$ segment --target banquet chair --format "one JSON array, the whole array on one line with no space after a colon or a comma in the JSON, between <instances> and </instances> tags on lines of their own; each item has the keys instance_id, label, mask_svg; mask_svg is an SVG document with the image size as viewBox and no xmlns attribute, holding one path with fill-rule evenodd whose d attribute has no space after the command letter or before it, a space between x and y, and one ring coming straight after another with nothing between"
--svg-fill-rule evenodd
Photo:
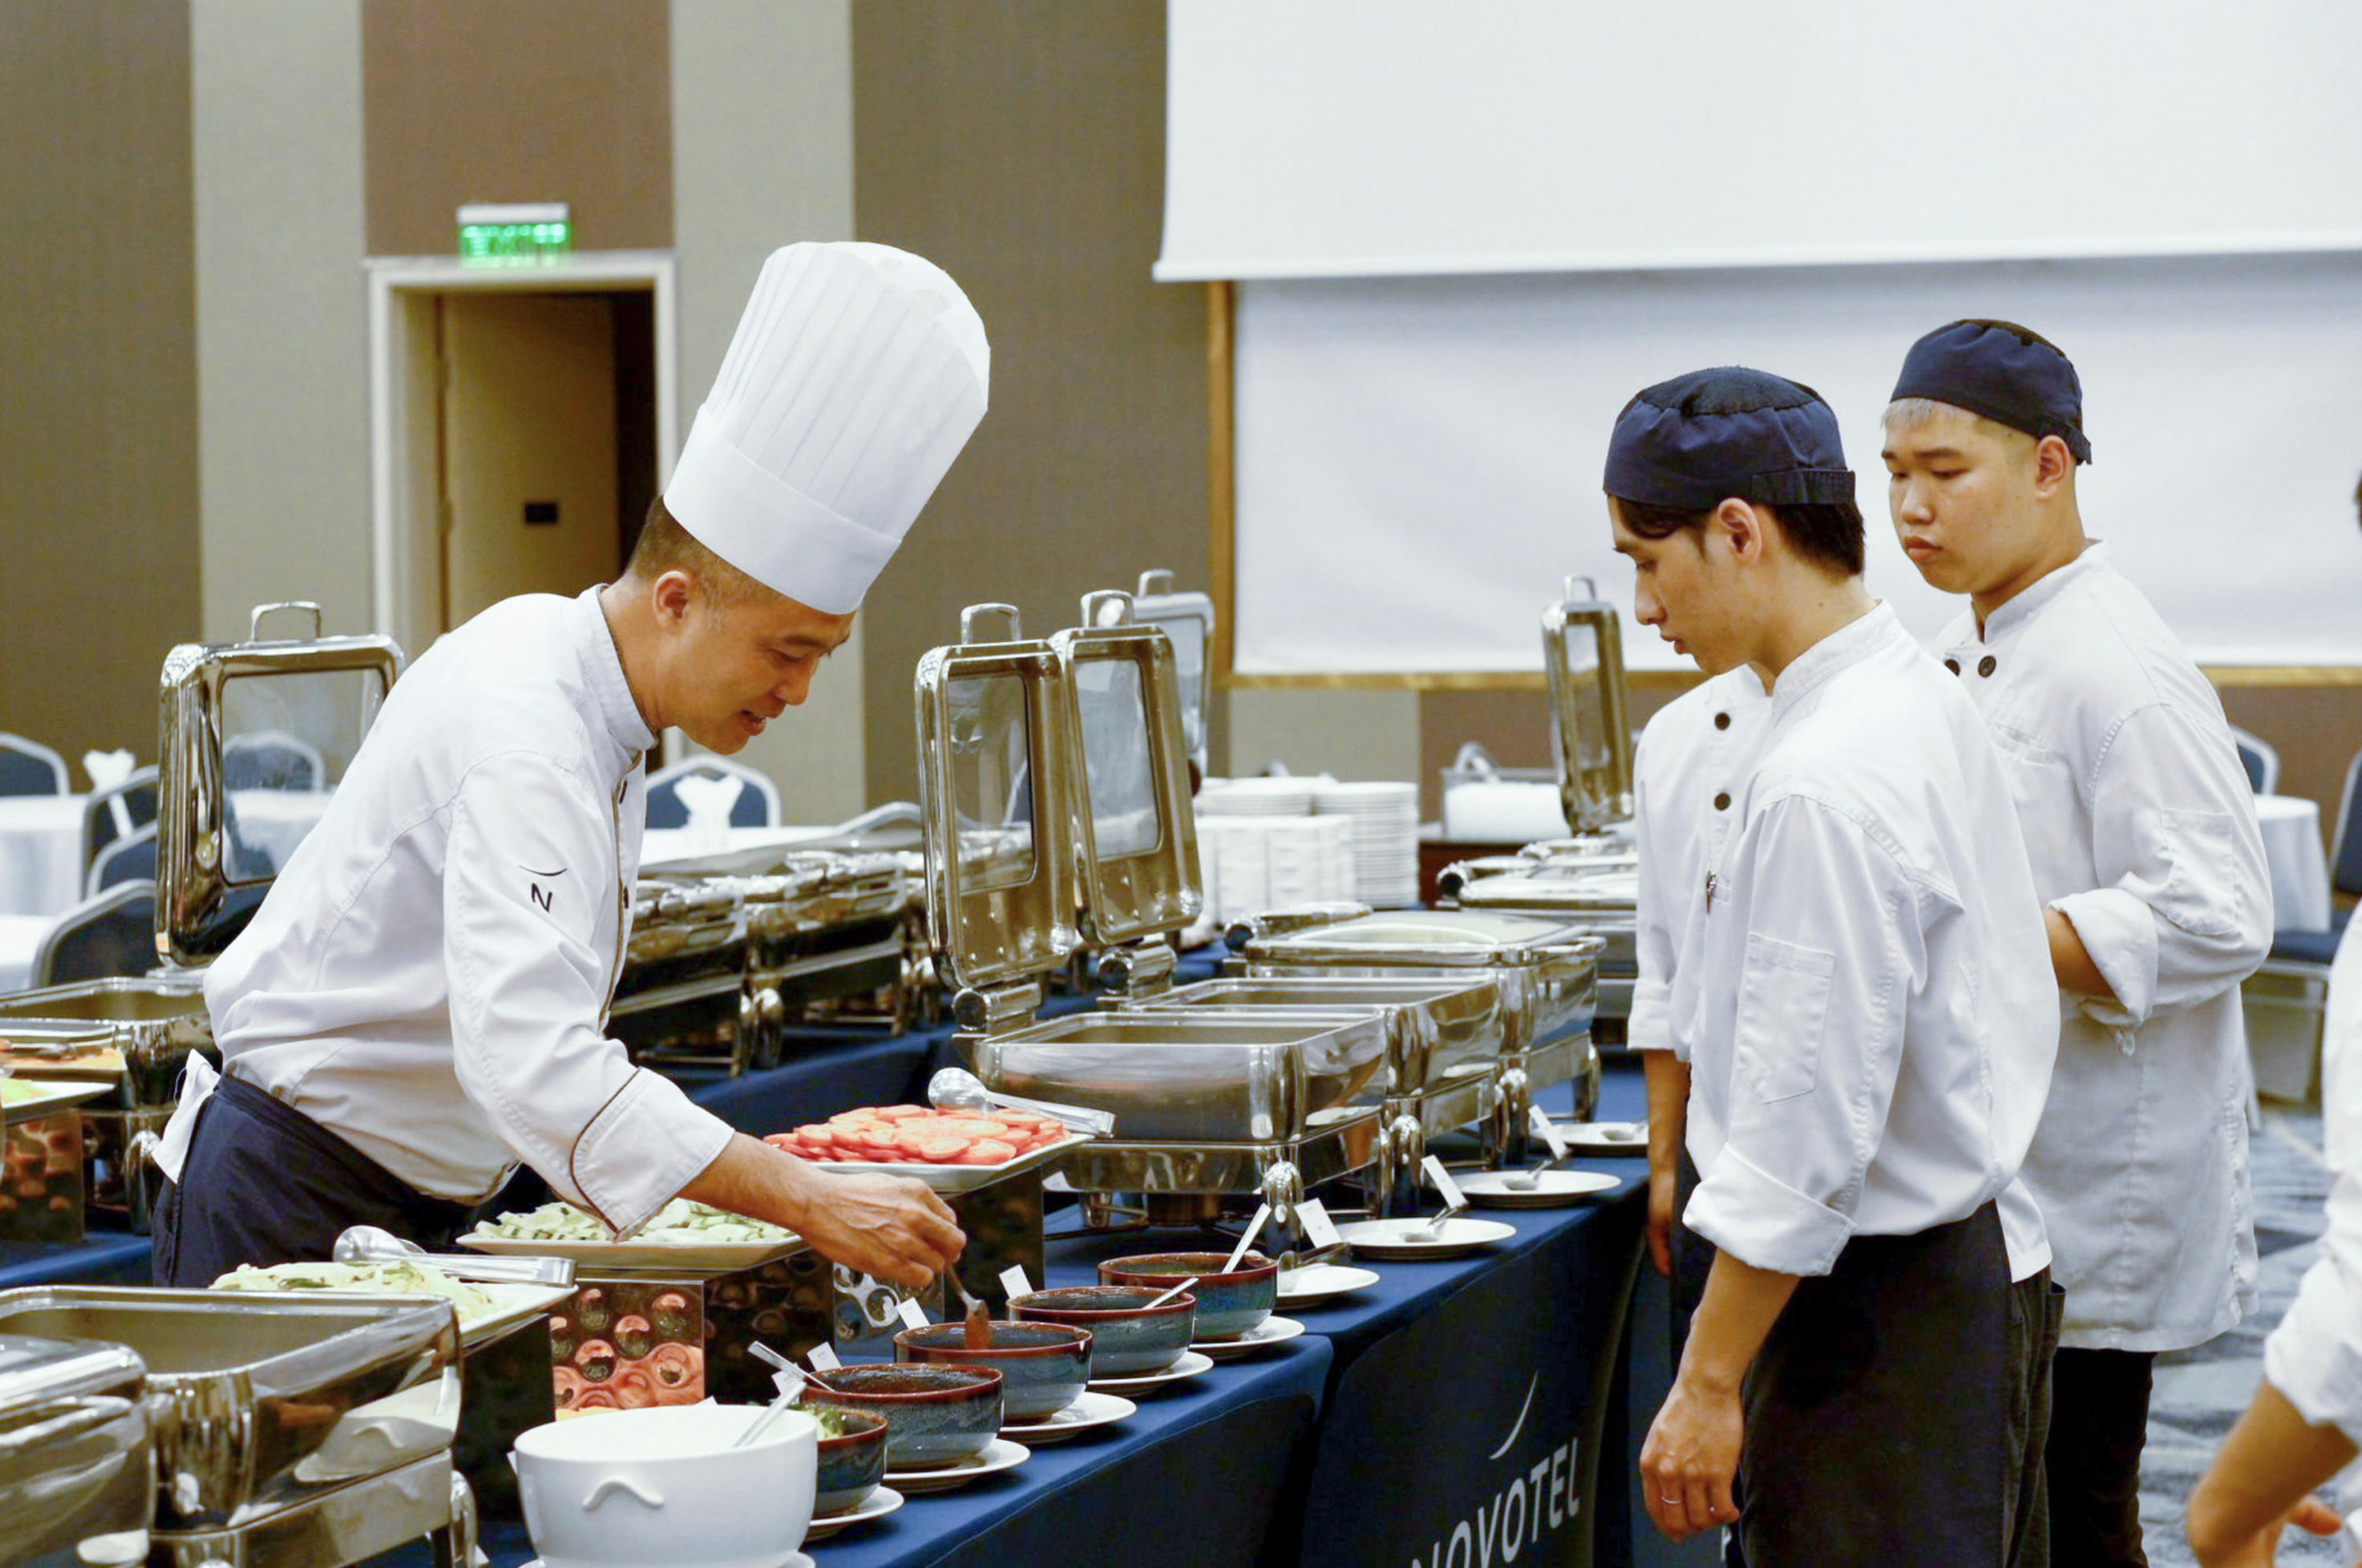
<instances>
[{"instance_id":1,"label":"banquet chair","mask_svg":"<svg viewBox=\"0 0 2362 1568\"><path fill-rule=\"evenodd\" d=\"M2327 930L2283 929L2276 932L2269 955L2242 987L2251 1062L2258 1094L2301 1102L2311 1099L2315 1088L2330 966L2352 911L2351 900L2362 897L2362 823L2355 812L2357 790L2362 790L2362 753L2357 753L2347 767L2329 853L2329 873L2334 901L2342 894L2345 907L2334 907Z\"/></svg>"},{"instance_id":2,"label":"banquet chair","mask_svg":"<svg viewBox=\"0 0 2362 1568\"><path fill-rule=\"evenodd\" d=\"M158 814L157 767L152 765L135 770L116 786L91 793L85 803L83 840L83 866L92 867L109 845L154 823Z\"/></svg>"},{"instance_id":3,"label":"banquet chair","mask_svg":"<svg viewBox=\"0 0 2362 1568\"><path fill-rule=\"evenodd\" d=\"M154 887L150 884L126 884L109 889L65 912L44 938L33 962L30 983L35 988L148 973L156 964L154 935Z\"/></svg>"},{"instance_id":4,"label":"banquet chair","mask_svg":"<svg viewBox=\"0 0 2362 1568\"><path fill-rule=\"evenodd\" d=\"M256 789L315 792L325 787L326 765L318 747L284 731L266 730L237 734L225 741L222 749L222 783L226 790Z\"/></svg>"},{"instance_id":5,"label":"banquet chair","mask_svg":"<svg viewBox=\"0 0 2362 1568\"><path fill-rule=\"evenodd\" d=\"M153 887L157 871L156 827L152 822L135 830L131 834L109 844L94 861L88 872L84 897L94 898L109 888L130 882Z\"/></svg>"},{"instance_id":6,"label":"banquet chair","mask_svg":"<svg viewBox=\"0 0 2362 1568\"><path fill-rule=\"evenodd\" d=\"M685 775L708 778L736 777L745 785L730 810L731 827L771 827L779 824L779 800L777 787L767 776L745 765L715 756L699 755L665 767L648 776L645 826L654 829L676 829L687 826L688 813L674 786Z\"/></svg>"},{"instance_id":7,"label":"banquet chair","mask_svg":"<svg viewBox=\"0 0 2362 1568\"><path fill-rule=\"evenodd\" d=\"M2275 748L2248 732L2231 725L2231 733L2253 792L2258 795L2275 794L2280 770L2279 759Z\"/></svg>"},{"instance_id":8,"label":"banquet chair","mask_svg":"<svg viewBox=\"0 0 2362 1568\"><path fill-rule=\"evenodd\" d=\"M70 792L66 763L57 752L14 734L0 731L0 796L43 795L62 795Z\"/></svg>"}]
</instances>

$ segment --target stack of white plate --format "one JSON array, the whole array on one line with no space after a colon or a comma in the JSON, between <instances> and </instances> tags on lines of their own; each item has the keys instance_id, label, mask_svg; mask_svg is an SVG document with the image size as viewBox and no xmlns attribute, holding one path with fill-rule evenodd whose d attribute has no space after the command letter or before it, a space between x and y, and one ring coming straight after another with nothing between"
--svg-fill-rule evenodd
<instances>
[{"instance_id":1,"label":"stack of white plate","mask_svg":"<svg viewBox=\"0 0 2362 1568\"><path fill-rule=\"evenodd\" d=\"M1201 876L1209 906L1222 922L1297 903L1354 897L1355 862L1351 822L1344 818L1305 816L1215 816L1201 819L1198 825Z\"/></svg>"},{"instance_id":2,"label":"stack of white plate","mask_svg":"<svg viewBox=\"0 0 2362 1568\"><path fill-rule=\"evenodd\" d=\"M1199 822L1217 817L1307 816L1312 814L1315 786L1320 781L1311 778L1252 777L1233 779L1207 779L1193 804Z\"/></svg>"},{"instance_id":3,"label":"stack of white plate","mask_svg":"<svg viewBox=\"0 0 2362 1568\"><path fill-rule=\"evenodd\" d=\"M1418 786L1407 782L1384 781L1321 782L1314 786L1313 809L1317 816L1341 816L1353 823L1353 897L1374 908L1406 908L1418 903Z\"/></svg>"}]
</instances>

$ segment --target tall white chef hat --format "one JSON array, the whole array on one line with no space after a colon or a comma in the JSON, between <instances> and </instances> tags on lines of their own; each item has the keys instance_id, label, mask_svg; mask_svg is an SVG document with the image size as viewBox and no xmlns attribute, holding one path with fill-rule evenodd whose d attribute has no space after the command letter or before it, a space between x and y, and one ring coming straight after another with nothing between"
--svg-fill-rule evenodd
<instances>
[{"instance_id":1,"label":"tall white chef hat","mask_svg":"<svg viewBox=\"0 0 2362 1568\"><path fill-rule=\"evenodd\" d=\"M664 495L667 509L699 541L744 572L786 596L832 614L855 611L987 411L990 353L981 321L955 280L925 259L883 244L810 241L779 248L767 259Z\"/></svg>"}]
</instances>

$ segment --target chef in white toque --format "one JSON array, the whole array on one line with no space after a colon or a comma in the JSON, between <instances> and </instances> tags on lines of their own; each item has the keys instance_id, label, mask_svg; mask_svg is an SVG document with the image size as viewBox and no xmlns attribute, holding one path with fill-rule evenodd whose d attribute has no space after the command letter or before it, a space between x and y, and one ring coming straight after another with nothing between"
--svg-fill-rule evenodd
<instances>
[{"instance_id":1,"label":"chef in white toque","mask_svg":"<svg viewBox=\"0 0 2362 1568\"><path fill-rule=\"evenodd\" d=\"M733 753L805 694L822 661L846 638L865 593L986 413L989 352L981 321L955 281L922 258L872 243L801 243L769 257L680 458L619 580L572 598L529 594L500 602L439 640L398 681L319 824L289 860L252 922L210 970L205 989L225 1069L192 1074L160 1155L171 1184L158 1211L155 1278L196 1286L235 1266L325 1258L346 1226L372 1222L431 1246L445 1244L524 1163L624 1238L679 1196L793 1228L831 1261L916 1286L955 1260L965 1242L947 1208L920 1183L880 1176L833 1176L732 1129L658 1074L635 1068L603 1028L624 952L645 815L645 756L668 726L716 752Z\"/></svg>"}]
</instances>

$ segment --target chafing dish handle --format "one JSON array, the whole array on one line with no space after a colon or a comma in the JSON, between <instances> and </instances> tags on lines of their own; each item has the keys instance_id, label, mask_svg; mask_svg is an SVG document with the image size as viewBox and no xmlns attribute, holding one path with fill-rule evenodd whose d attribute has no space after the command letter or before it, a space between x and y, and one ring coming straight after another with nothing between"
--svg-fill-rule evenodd
<instances>
[{"instance_id":1,"label":"chafing dish handle","mask_svg":"<svg viewBox=\"0 0 2362 1568\"><path fill-rule=\"evenodd\" d=\"M1352 900L1326 900L1295 905L1243 917L1231 923L1225 932L1225 941L1232 951L1242 951L1253 941L1284 936L1297 932L1365 917L1374 912L1371 906Z\"/></svg>"}]
</instances>

